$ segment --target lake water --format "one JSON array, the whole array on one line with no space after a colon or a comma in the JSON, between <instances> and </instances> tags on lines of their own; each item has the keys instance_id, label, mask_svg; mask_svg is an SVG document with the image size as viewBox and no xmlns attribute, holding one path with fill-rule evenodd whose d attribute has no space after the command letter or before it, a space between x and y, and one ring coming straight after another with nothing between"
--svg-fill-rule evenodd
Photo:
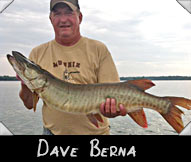
<instances>
[{"instance_id":1,"label":"lake water","mask_svg":"<svg viewBox=\"0 0 191 162\"><path fill-rule=\"evenodd\" d=\"M30 111L24 107L24 106L18 95L20 88L20 82L15 81L11 82L7 81L0 81L0 121L4 123L14 135L37 135L42 134L42 118L41 111L42 101L39 102L37 108L37 112ZM177 134L162 117L160 114L152 110L144 109L147 117L148 124L148 128L146 129L140 127L128 116L122 117L118 117L113 119L109 119L111 127L111 134L118 135L159 135L157 134L164 135L173 135ZM191 81L152 81L157 85L146 92L148 92L160 96L177 96L182 97L191 98ZM183 120L185 125L191 121L191 111L187 111L183 109L180 109L184 111L185 115L183 116Z\"/></svg>"}]
</instances>

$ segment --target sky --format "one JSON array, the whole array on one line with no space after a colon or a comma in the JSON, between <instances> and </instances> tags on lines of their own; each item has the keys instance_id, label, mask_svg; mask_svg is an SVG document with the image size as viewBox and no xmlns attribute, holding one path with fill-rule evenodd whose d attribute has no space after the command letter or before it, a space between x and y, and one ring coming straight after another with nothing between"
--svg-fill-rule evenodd
<instances>
[{"instance_id":1,"label":"sky","mask_svg":"<svg viewBox=\"0 0 191 162\"><path fill-rule=\"evenodd\" d=\"M110 51L120 76L161 76L176 75L191 76L191 15L178 4L176 0L95 0L79 0L80 5L83 16L83 20L81 26L81 33L83 36L98 40L104 43ZM20 52L28 57L31 50L36 46L54 39L54 33L49 18L49 4L50 0L15 0L4 12L0 14L0 75L10 75L14 77L15 73L9 64L6 58L6 54L10 53L15 50Z\"/></svg>"}]
</instances>

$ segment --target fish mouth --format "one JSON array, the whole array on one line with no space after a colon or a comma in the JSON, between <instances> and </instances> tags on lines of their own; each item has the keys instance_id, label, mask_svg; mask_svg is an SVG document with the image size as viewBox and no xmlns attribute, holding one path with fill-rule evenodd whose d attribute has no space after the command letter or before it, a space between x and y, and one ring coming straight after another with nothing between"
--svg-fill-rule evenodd
<instances>
[{"instance_id":1,"label":"fish mouth","mask_svg":"<svg viewBox=\"0 0 191 162\"><path fill-rule=\"evenodd\" d=\"M35 79L39 72L41 68L28 59L23 55L20 53L16 51L12 51L12 55L8 54L7 53L7 58L9 62L17 74L22 78L24 77L28 79L28 80L33 79Z\"/></svg>"},{"instance_id":2,"label":"fish mouth","mask_svg":"<svg viewBox=\"0 0 191 162\"><path fill-rule=\"evenodd\" d=\"M7 54L7 58L10 64L13 65L13 63L15 60L15 58L9 54Z\"/></svg>"},{"instance_id":3,"label":"fish mouth","mask_svg":"<svg viewBox=\"0 0 191 162\"><path fill-rule=\"evenodd\" d=\"M16 61L21 64L23 63L27 63L28 61L26 57L20 53L16 51L12 51L12 54Z\"/></svg>"},{"instance_id":4,"label":"fish mouth","mask_svg":"<svg viewBox=\"0 0 191 162\"><path fill-rule=\"evenodd\" d=\"M12 51L12 55L8 54L7 53L7 58L9 62L17 72L19 70L20 71L24 71L25 70L24 61L23 62L24 58L25 58L26 61L26 57L25 57L21 54L19 52L13 51ZM23 60L22 58L23 57Z\"/></svg>"},{"instance_id":5,"label":"fish mouth","mask_svg":"<svg viewBox=\"0 0 191 162\"><path fill-rule=\"evenodd\" d=\"M20 66L24 68L28 67L32 64L35 64L29 60L23 55L20 53L16 51L12 51L12 55L8 54L7 53L7 58L11 65L13 65L17 64L17 66Z\"/></svg>"}]
</instances>

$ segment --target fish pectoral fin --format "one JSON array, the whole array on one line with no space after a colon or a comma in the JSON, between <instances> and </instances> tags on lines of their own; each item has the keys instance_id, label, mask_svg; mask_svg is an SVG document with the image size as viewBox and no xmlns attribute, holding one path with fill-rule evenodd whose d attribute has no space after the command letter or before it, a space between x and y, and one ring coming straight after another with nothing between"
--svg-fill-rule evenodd
<instances>
[{"instance_id":1,"label":"fish pectoral fin","mask_svg":"<svg viewBox=\"0 0 191 162\"><path fill-rule=\"evenodd\" d=\"M87 116L90 122L96 126L98 129L99 127L98 122L95 116L96 115L90 114L87 115Z\"/></svg>"},{"instance_id":2,"label":"fish pectoral fin","mask_svg":"<svg viewBox=\"0 0 191 162\"><path fill-rule=\"evenodd\" d=\"M99 122L104 123L104 122L101 115L99 114L94 114L95 117Z\"/></svg>"},{"instance_id":3,"label":"fish pectoral fin","mask_svg":"<svg viewBox=\"0 0 191 162\"><path fill-rule=\"evenodd\" d=\"M131 80L127 81L127 83L131 84L137 87L142 90L146 90L156 85L150 80L146 79L141 79L139 80Z\"/></svg>"},{"instance_id":4,"label":"fish pectoral fin","mask_svg":"<svg viewBox=\"0 0 191 162\"><path fill-rule=\"evenodd\" d=\"M141 109L134 112L131 112L127 114L139 125L144 128L147 128L148 127L145 113L143 109L142 107Z\"/></svg>"},{"instance_id":5,"label":"fish pectoral fin","mask_svg":"<svg viewBox=\"0 0 191 162\"><path fill-rule=\"evenodd\" d=\"M39 99L38 94L35 92L32 93L33 101L33 107L34 113L36 111L36 107Z\"/></svg>"}]
</instances>

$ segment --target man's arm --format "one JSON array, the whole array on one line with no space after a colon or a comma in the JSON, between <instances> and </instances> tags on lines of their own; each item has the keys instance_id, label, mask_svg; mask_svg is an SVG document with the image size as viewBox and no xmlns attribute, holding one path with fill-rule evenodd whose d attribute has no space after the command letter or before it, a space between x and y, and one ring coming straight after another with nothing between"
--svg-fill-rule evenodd
<instances>
[{"instance_id":1,"label":"man's arm","mask_svg":"<svg viewBox=\"0 0 191 162\"><path fill-rule=\"evenodd\" d=\"M33 108L33 98L32 93L29 89L25 84L21 84L21 89L19 93L19 96L23 102L26 108L31 109Z\"/></svg>"},{"instance_id":2,"label":"man's arm","mask_svg":"<svg viewBox=\"0 0 191 162\"><path fill-rule=\"evenodd\" d=\"M17 75L16 74L16 78L21 81L21 89L19 93L19 96L23 102L26 108L30 110L31 109L33 108L33 94L30 90L25 84L21 78ZM35 49L33 49L30 54L29 57L30 60L36 63L36 59L34 58L36 58L36 54Z\"/></svg>"},{"instance_id":3,"label":"man's arm","mask_svg":"<svg viewBox=\"0 0 191 162\"><path fill-rule=\"evenodd\" d=\"M26 108L31 109L33 108L33 98L32 93L29 89L24 83L22 79L16 74L16 78L20 81L21 81L21 89L19 93L19 96L23 102Z\"/></svg>"},{"instance_id":4,"label":"man's arm","mask_svg":"<svg viewBox=\"0 0 191 162\"><path fill-rule=\"evenodd\" d=\"M118 82L120 81L117 70L111 55L106 46L102 46L102 52L100 60L100 64L98 72L98 83L114 82ZM116 105L116 100L111 98L107 98L105 102L100 105L100 110L103 115L109 118L112 118L121 115L121 116L125 116L127 113L125 108L122 104L118 105ZM118 107L119 105L119 109Z\"/></svg>"}]
</instances>

